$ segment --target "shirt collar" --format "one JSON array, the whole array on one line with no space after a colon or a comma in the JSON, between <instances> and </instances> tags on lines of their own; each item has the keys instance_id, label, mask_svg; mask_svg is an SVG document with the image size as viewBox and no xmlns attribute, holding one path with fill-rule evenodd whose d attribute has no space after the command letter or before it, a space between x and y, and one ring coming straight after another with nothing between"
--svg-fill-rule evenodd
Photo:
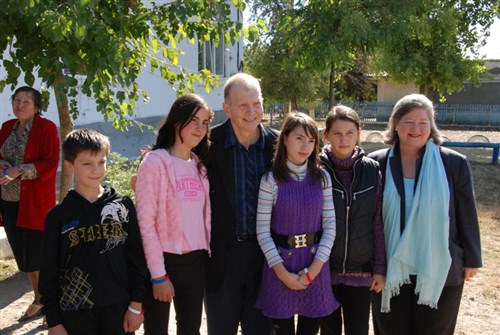
<instances>
[{"instance_id":1,"label":"shirt collar","mask_svg":"<svg viewBox=\"0 0 500 335\"><path fill-rule=\"evenodd\" d=\"M34 118L35 120L36 114L35 117L34 117L26 123L25 128L25 132L29 132L31 129L33 124ZM18 121L17 120L13 128L13 131L16 131L18 129L20 122Z\"/></svg>"},{"instance_id":2,"label":"shirt collar","mask_svg":"<svg viewBox=\"0 0 500 335\"><path fill-rule=\"evenodd\" d=\"M225 148L228 148L234 146L241 146L234 132L231 122L229 122L228 130L225 142ZM264 149L265 145L265 138L263 135L263 129L264 131L262 124L259 124L259 133L260 131L259 139L253 144L250 146L255 146Z\"/></svg>"}]
</instances>

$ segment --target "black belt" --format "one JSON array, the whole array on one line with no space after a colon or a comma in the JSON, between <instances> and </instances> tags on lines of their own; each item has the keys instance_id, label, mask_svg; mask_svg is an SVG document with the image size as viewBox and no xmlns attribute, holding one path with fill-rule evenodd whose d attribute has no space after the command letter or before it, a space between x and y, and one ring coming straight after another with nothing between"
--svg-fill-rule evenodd
<instances>
[{"instance_id":1,"label":"black belt","mask_svg":"<svg viewBox=\"0 0 500 335\"><path fill-rule=\"evenodd\" d=\"M314 244L319 243L322 235L322 231L318 232L305 234L295 235L284 235L273 233L271 235L273 239L276 246L291 249L305 247Z\"/></svg>"},{"instance_id":2,"label":"black belt","mask_svg":"<svg viewBox=\"0 0 500 335\"><path fill-rule=\"evenodd\" d=\"M239 242L252 241L256 240L256 234L253 234L249 235L237 235L235 236L235 240Z\"/></svg>"}]
</instances>

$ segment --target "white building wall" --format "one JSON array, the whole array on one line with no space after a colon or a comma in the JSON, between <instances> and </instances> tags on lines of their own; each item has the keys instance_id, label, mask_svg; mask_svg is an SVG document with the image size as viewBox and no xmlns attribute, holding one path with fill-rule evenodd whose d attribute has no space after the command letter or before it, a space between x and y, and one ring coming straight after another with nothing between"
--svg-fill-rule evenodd
<instances>
[{"instance_id":1,"label":"white building wall","mask_svg":"<svg viewBox=\"0 0 500 335\"><path fill-rule=\"evenodd\" d=\"M140 101L136 103L136 110L137 118L142 118L156 116L165 116L176 97L175 90L171 87L160 77L159 73L152 73L144 71L138 79L139 86L147 92L150 98L147 103ZM195 92L205 98L214 111L222 110L223 96L223 87L225 82L229 76L239 71L240 62L243 62L243 38L233 45L226 46L225 51L225 65L226 69L225 74L219 76L219 87L214 88L207 94L203 85L195 85ZM82 126L89 123L100 122L104 120L102 114L97 112L94 100L82 94L78 100L79 116L74 122L76 126ZM198 45L184 41L178 45L185 53L179 56L179 65L196 72L198 71ZM7 86L0 95L0 122L2 123L14 117L12 111L10 99L13 92ZM51 88L49 107L42 115L59 125L59 120L55 98L53 90ZM231 19L234 21L243 20L242 14L237 11L235 7L231 4L232 8ZM0 78L4 79L6 75L5 70L0 62ZM33 87L39 90L43 83L37 79ZM18 87L25 85L23 75L19 78Z\"/></svg>"}]
</instances>

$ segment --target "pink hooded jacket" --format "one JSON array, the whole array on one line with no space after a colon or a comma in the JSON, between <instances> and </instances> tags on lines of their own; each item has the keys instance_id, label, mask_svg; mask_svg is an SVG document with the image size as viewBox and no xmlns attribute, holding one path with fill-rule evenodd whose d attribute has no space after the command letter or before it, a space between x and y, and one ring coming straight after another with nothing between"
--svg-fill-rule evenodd
<instances>
[{"instance_id":1,"label":"pink hooded jacket","mask_svg":"<svg viewBox=\"0 0 500 335\"><path fill-rule=\"evenodd\" d=\"M136 204L138 220L148 267L152 278L163 277L166 273L164 262L163 252L182 254L183 232L183 217L175 186L175 177L170 154L165 149L157 149L146 154L139 167L136 184ZM203 169L201 179L205 195L204 217L205 225L205 236L208 247L210 242L210 220L211 214L210 210L209 185L205 169ZM194 159L198 162L198 158L193 153Z\"/></svg>"}]
</instances>

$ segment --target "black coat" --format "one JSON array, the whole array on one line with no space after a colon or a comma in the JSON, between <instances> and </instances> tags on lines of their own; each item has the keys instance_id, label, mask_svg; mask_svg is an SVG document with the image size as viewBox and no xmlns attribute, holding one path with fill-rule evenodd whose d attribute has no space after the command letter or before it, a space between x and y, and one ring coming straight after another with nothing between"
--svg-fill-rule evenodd
<instances>
[{"instance_id":1,"label":"black coat","mask_svg":"<svg viewBox=\"0 0 500 335\"><path fill-rule=\"evenodd\" d=\"M211 145L209 152L207 167L210 185L211 215L211 255L207 263L206 280L207 289L214 291L218 291L222 284L224 278L227 261L227 256L235 242L236 213L234 175L231 162L233 161L232 151L225 148L225 142L230 124L230 120L229 120L213 128L210 135ZM265 139L265 158L269 169L274 151L274 146L279 132L271 128L266 127L262 127L262 132Z\"/></svg>"},{"instance_id":2,"label":"black coat","mask_svg":"<svg viewBox=\"0 0 500 335\"><path fill-rule=\"evenodd\" d=\"M445 286L456 286L463 282L463 267L478 268L482 266L479 226L474 195L473 182L470 164L466 156L448 148L440 147L440 155L446 172L450 193L449 216L450 220L449 249L452 261ZM389 163L396 187L401 199L401 223L403 228L405 215L403 176L400 153L396 145L394 157L389 159ZM379 162L384 180L388 157L389 149L382 149L367 155ZM416 179L418 179L421 163L420 159L417 163L417 170Z\"/></svg>"}]
</instances>

